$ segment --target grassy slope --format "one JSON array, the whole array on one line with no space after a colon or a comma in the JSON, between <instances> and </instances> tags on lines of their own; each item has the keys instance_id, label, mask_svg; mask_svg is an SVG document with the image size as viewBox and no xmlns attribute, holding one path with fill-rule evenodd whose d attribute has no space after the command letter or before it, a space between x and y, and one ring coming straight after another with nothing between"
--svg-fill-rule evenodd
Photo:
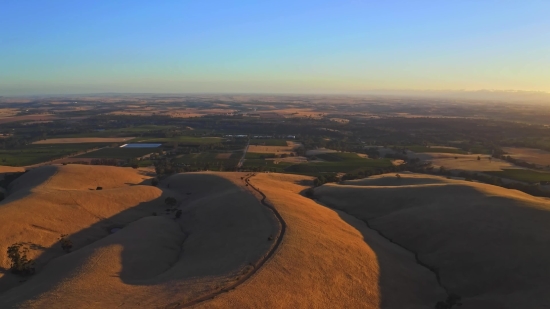
<instances>
[{"instance_id":1,"label":"grassy slope","mask_svg":"<svg viewBox=\"0 0 550 309\"><path fill-rule=\"evenodd\" d=\"M38 271L30 280L22 284L19 277L6 273L0 274L0 307L42 308L46 307L89 308L147 308L164 307L172 303L185 302L233 283L244 273L251 271L249 264L263 256L272 243L267 241L267 237L275 232L273 217L245 188L240 179L241 174L219 174L208 173L175 175L165 179L172 189L133 185L142 181L144 177L132 169L91 166L48 166L32 171L16 180L12 196L0 204L0 245L4 247L18 241L32 242L31 257L37 257ZM183 202L181 220L174 220L162 213L165 207L163 200L168 194ZM68 233L75 246L71 254L64 254L56 241L61 233ZM122 225L133 222L115 234L109 235L109 227ZM3 250L0 254L3 267L9 267ZM102 191L88 190L97 185L105 187ZM151 212L157 212L159 216L151 216Z\"/></svg>"},{"instance_id":2,"label":"grassy slope","mask_svg":"<svg viewBox=\"0 0 550 309\"><path fill-rule=\"evenodd\" d=\"M259 174L251 179L251 183L267 195L267 199L281 214L288 226L286 235L280 248L271 261L245 284L230 293L225 293L204 304L204 308L432 308L437 300L444 298L442 290L437 287L433 274L416 264L412 255L388 242L357 220L322 206L298 194L312 183L311 177L283 174Z\"/></svg>"},{"instance_id":3,"label":"grassy slope","mask_svg":"<svg viewBox=\"0 0 550 309\"><path fill-rule=\"evenodd\" d=\"M394 241L416 252L422 261L438 269L443 283L449 289L465 298L464 305L476 308L538 308L550 302L550 298L546 292L550 287L547 279L550 275L550 251L545 244L550 242L550 204L547 199L536 198L520 192L483 184L447 179L435 176L402 174L402 178L398 179L393 175L348 182L343 185L329 184L315 189L315 196L322 202L360 218L368 220L373 227L380 230Z\"/></svg>"}]
</instances>

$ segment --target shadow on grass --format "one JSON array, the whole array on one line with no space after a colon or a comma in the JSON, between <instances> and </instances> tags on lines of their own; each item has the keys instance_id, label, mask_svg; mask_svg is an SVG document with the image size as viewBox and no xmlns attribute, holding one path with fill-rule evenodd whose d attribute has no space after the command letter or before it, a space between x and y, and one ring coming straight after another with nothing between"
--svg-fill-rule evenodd
<instances>
[{"instance_id":1,"label":"shadow on grass","mask_svg":"<svg viewBox=\"0 0 550 309\"><path fill-rule=\"evenodd\" d=\"M67 254L63 251L59 242L48 248L36 259L37 269L35 276L21 277L7 272L0 280L0 286L11 283L11 288L2 291L0 295L0 307L17 307L30 299L35 299L44 293L51 291L65 279L74 275L83 261L82 253L77 259L71 257L87 248L94 250L102 247L104 243L97 243L111 234L112 229L118 229L145 217L150 217L154 211L161 217L167 207L163 201L170 195L184 202L177 206L184 211L181 218L176 220L184 239L189 237L195 251L191 250L195 256L204 255L198 260L187 260L199 263L195 268L181 261L185 243L179 244L179 253L176 259L168 268L152 277L142 278L136 277L135 261L136 251L130 252L123 247L121 255L122 267L117 276L125 283L131 285L151 285L164 284L178 279L191 278L195 279L223 274L240 276L243 269L248 272L254 269L249 265L256 261L248 259L261 258L266 252L259 252L257 248L268 250L271 244L267 239L271 232L267 230L262 233L248 229L252 221L258 221L257 215L243 218L242 213L235 213L234 209L227 207L222 203L216 203L221 206L212 206L211 203L202 204L200 200L218 194L217 199L240 207L243 197L233 195L245 193L252 203L259 203L257 199L241 187L222 177L210 175L200 175L195 179L196 186L180 186L177 179L171 178L171 189L162 184L158 187L162 192L161 196L151 201L141 203L108 218L103 219L80 231L69 236L74 245L73 252ZM213 213L219 212L218 216L208 222L199 221L213 229L212 233L204 233L205 228L193 223L200 210L203 216ZM50 263L67 267L58 273L54 273L46 266ZM250 242L251 236L258 245L244 248L239 248ZM178 305L191 301L196 297L186 299L182 290L182 298ZM211 178L215 178L215 185L201 185L201 181L212 182ZM210 247L220 251L213 254L204 247ZM240 235L244 233L250 238L242 242ZM207 295L213 291L206 289L199 296ZM224 234L228 227L240 227ZM174 213L170 212L167 217L174 221ZM218 290L223 288L223 286L209 287ZM249 208L256 209L256 204L250 204ZM178 277L181 269L185 269L181 273L182 278ZM218 192L221 187L225 192ZM45 277L40 275L44 272ZM221 240L212 241L217 238Z\"/></svg>"},{"instance_id":2,"label":"shadow on grass","mask_svg":"<svg viewBox=\"0 0 550 309\"><path fill-rule=\"evenodd\" d=\"M430 269L418 264L413 253L387 239L381 235L375 230L371 229L365 221L336 208L331 207L324 205L314 198L312 199L321 207L326 207L336 212L342 220L360 232L366 245L372 249L376 255L379 268L379 286L381 297L380 308L384 309L397 308L433 308L438 301L444 300L447 295L445 289L439 286L436 276ZM305 189L299 193L306 197L309 189Z\"/></svg>"}]
</instances>

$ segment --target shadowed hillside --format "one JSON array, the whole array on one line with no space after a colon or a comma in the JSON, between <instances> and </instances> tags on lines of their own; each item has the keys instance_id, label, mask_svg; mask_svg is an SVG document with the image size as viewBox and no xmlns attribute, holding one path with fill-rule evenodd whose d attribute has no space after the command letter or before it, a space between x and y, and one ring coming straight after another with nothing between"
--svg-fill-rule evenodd
<instances>
[{"instance_id":1,"label":"shadowed hillside","mask_svg":"<svg viewBox=\"0 0 550 309\"><path fill-rule=\"evenodd\" d=\"M419 260L438 271L443 287L462 296L468 308L540 308L550 303L547 291L549 287L550 266L547 262L550 258L550 252L546 244L550 242L550 203L547 199L534 197L521 192L488 185L424 175L402 174L400 179L394 175L384 175L362 180L350 181L340 184L328 184L315 189L314 196L322 203L344 211L367 222L374 228L396 243L418 254Z\"/></svg>"}]
</instances>

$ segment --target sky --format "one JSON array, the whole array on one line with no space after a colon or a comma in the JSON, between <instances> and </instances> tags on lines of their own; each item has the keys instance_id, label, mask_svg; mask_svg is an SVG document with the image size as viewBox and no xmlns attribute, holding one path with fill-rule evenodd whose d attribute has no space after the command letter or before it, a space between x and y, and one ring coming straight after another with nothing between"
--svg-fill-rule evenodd
<instances>
[{"instance_id":1,"label":"sky","mask_svg":"<svg viewBox=\"0 0 550 309\"><path fill-rule=\"evenodd\" d=\"M0 0L0 96L120 92L145 93L360 93L376 90L477 90L482 89L539 91L550 92L550 1L546 0L472 0L438 1L411 0L393 1L340 0L216 1L122 1Z\"/></svg>"}]
</instances>

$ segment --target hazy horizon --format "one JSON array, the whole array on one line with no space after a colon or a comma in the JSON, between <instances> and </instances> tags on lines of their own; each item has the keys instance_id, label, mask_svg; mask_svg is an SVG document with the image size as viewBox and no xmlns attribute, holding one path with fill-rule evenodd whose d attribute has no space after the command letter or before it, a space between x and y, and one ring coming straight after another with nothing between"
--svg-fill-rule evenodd
<instances>
[{"instance_id":1,"label":"hazy horizon","mask_svg":"<svg viewBox=\"0 0 550 309\"><path fill-rule=\"evenodd\" d=\"M491 89L493 94L516 96L542 96L545 101L550 89L550 41L546 38L550 28L550 2L532 0L520 3L491 1L452 3L389 1L383 3L360 1L333 2L329 1L281 1L273 3L206 1L198 3L164 2L153 5L144 1L130 1L79 3L60 1L54 3L9 1L1 6L5 14L0 22L3 31L0 35L0 96L7 96L94 93L211 93L336 94L357 95L373 93L435 93L470 94Z\"/></svg>"}]
</instances>

